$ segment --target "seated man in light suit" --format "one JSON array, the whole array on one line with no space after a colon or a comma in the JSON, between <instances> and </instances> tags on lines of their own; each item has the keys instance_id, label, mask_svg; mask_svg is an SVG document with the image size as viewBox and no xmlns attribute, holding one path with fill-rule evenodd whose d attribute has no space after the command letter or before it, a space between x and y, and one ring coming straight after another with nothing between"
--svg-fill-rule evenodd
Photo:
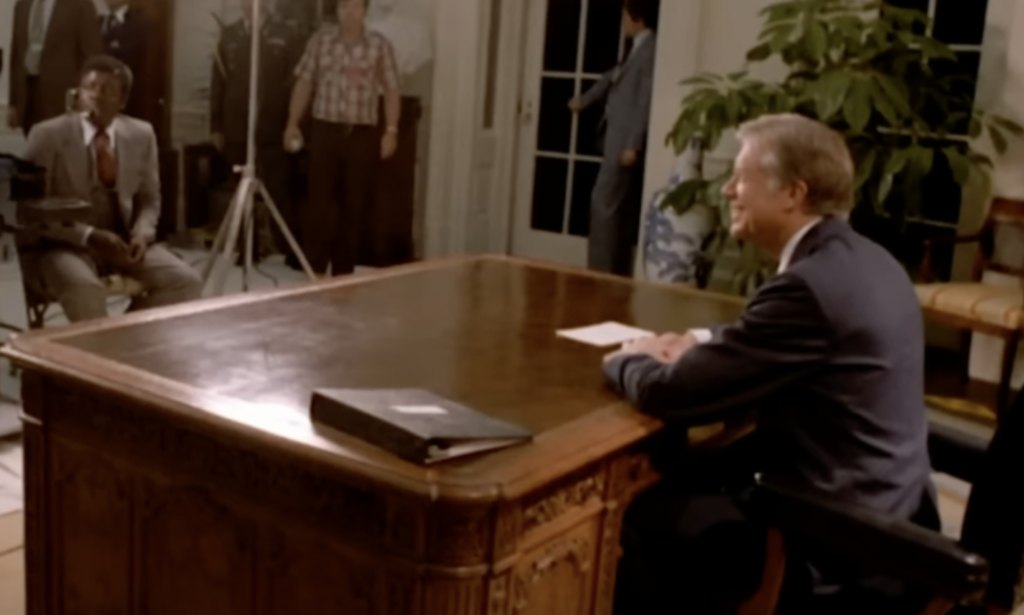
<instances>
[{"instance_id":1,"label":"seated man in light suit","mask_svg":"<svg viewBox=\"0 0 1024 615\"><path fill-rule=\"evenodd\" d=\"M780 475L850 503L939 528L927 443L927 421L923 400L923 325L919 304L906 270L885 250L853 231L845 221L853 203L854 166L843 137L818 122L796 115L765 116L739 128L742 147L724 193L731 203L731 235L763 248L779 260L778 274L757 292L738 321L712 330L663 335L634 342L605 358L604 370L609 385L644 412L664 419L668 427L717 422L748 410L757 410L757 433L740 450L697 472L693 468L639 499L627 516L616 613L661 613L656 596L667 588L666 612L731 613L757 588L763 573L766 533L743 500L756 471ZM853 579L827 556L812 549L788 553L793 566L787 598L798 602L813 592L840 586L856 595L909 596L889 579ZM673 596L685 601L686 607L670 604Z\"/></svg>"},{"instance_id":2,"label":"seated man in light suit","mask_svg":"<svg viewBox=\"0 0 1024 615\"><path fill-rule=\"evenodd\" d=\"M49 245L38 257L37 272L46 292L58 300L71 322L106 317L106 290L99 276L108 272L127 275L141 283L145 293L133 302L131 310L160 306L200 298L202 281L195 271L162 246L154 245L161 204L157 144L152 125L120 114L130 93L132 75L121 61L108 56L95 56L84 64L78 90L78 110L33 126L24 157L47 170L47 197L68 198L90 202L93 225L80 222L45 225L39 230Z\"/></svg>"}]
</instances>

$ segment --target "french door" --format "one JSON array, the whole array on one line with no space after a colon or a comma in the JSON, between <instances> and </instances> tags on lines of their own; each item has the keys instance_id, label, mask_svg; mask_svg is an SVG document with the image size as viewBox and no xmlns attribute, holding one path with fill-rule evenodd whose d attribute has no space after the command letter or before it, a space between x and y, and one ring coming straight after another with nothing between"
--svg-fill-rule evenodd
<instances>
[{"instance_id":1,"label":"french door","mask_svg":"<svg viewBox=\"0 0 1024 615\"><path fill-rule=\"evenodd\" d=\"M585 266L591 194L601 162L596 136L604 105L598 104L578 115L568 109L569 100L587 89L616 64L622 53L624 44L621 28L622 0L530 0L529 4L519 121L517 194L514 210L512 249L515 255L579 266Z\"/></svg>"}]
</instances>

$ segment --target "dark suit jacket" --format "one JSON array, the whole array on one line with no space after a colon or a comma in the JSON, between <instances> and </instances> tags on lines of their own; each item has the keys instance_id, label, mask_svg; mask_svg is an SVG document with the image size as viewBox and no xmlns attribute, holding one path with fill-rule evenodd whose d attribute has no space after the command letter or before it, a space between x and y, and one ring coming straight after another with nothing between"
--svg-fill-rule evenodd
<instances>
[{"instance_id":1,"label":"dark suit jacket","mask_svg":"<svg viewBox=\"0 0 1024 615\"><path fill-rule=\"evenodd\" d=\"M106 52L124 62L132 70L134 83L125 111L127 115L155 123L157 118L146 117L144 98L147 89L146 80L149 55L149 40L152 35L153 22L144 11L130 7L125 14L125 21L102 31L102 26L107 16L99 17L102 32L102 39Z\"/></svg>"},{"instance_id":2,"label":"dark suit jacket","mask_svg":"<svg viewBox=\"0 0 1024 615\"><path fill-rule=\"evenodd\" d=\"M272 16L262 25L258 103L259 107L256 140L261 145L282 147L283 134L287 121L293 73L304 49L301 26L297 23ZM240 20L224 28L218 46L212 73L210 104L211 132L224 134L226 143L242 145L247 141L251 38L245 23Z\"/></svg>"},{"instance_id":3,"label":"dark suit jacket","mask_svg":"<svg viewBox=\"0 0 1024 615\"><path fill-rule=\"evenodd\" d=\"M884 249L856 233L843 221L827 217L800 240L788 269L762 286L738 322L716 329L713 340L691 350L676 365L666 366L647 356L623 356L606 364L606 375L611 386L646 412L672 423L711 423L739 410L758 408L758 431L766 446L759 470L784 474L848 501L909 518L933 495L927 446L927 421L923 401L923 325L919 303L906 272Z\"/></svg>"},{"instance_id":4,"label":"dark suit jacket","mask_svg":"<svg viewBox=\"0 0 1024 615\"><path fill-rule=\"evenodd\" d=\"M32 116L36 122L65 114L66 92L78 85L81 68L87 58L104 52L95 9L91 0L56 0L47 30L42 53L36 103ZM17 0L14 12L10 67L10 104L18 109L25 129L29 128L25 123L26 114L28 77L24 64L28 41L28 29L32 0Z\"/></svg>"}]
</instances>

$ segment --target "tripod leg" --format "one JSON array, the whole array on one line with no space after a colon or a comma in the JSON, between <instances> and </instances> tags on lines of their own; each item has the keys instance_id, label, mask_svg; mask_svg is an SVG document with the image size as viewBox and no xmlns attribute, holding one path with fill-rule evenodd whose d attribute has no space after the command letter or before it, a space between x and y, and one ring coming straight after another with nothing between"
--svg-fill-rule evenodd
<instances>
[{"instance_id":1,"label":"tripod leg","mask_svg":"<svg viewBox=\"0 0 1024 615\"><path fill-rule=\"evenodd\" d=\"M254 229L255 225L255 205L251 204L245 209L244 226L244 241L245 239L242 278L242 286L243 292L249 291L249 277L252 266ZM250 204L255 196L254 191L250 191ZM253 180L259 188L259 180Z\"/></svg>"},{"instance_id":2,"label":"tripod leg","mask_svg":"<svg viewBox=\"0 0 1024 615\"><path fill-rule=\"evenodd\" d=\"M226 240L229 226L228 222L233 214L236 197L233 195L228 208L219 226L216 237L210 249L210 254L203 268L202 277L204 285L208 282L215 267L220 254L224 249L224 245Z\"/></svg>"},{"instance_id":3,"label":"tripod leg","mask_svg":"<svg viewBox=\"0 0 1024 615\"><path fill-rule=\"evenodd\" d=\"M246 210L251 209L252 193L253 187L251 178L243 177L233 198L230 210L226 216L223 224L228 225L221 254L214 254L207 266L207 275L204 279L208 282L220 256L228 260L228 267L233 264L231 257L235 251ZM224 285L226 281L226 273L213 283L216 296L223 294Z\"/></svg>"},{"instance_id":4,"label":"tripod leg","mask_svg":"<svg viewBox=\"0 0 1024 615\"><path fill-rule=\"evenodd\" d=\"M258 189L264 203L273 217L274 221L285 237L291 249L296 256L309 280L314 281L316 277L304 253L299 246L293 235L271 196L261 181L258 185Z\"/></svg>"}]
</instances>

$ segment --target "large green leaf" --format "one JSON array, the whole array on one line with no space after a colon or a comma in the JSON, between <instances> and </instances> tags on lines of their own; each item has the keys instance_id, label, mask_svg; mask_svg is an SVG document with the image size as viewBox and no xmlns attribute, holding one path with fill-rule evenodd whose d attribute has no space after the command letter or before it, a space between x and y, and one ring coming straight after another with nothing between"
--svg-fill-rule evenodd
<instances>
[{"instance_id":1,"label":"large green leaf","mask_svg":"<svg viewBox=\"0 0 1024 615\"><path fill-rule=\"evenodd\" d=\"M877 85L882 89L893 105L898 113L904 118L913 114L910 103L910 94L906 84L890 75L876 72L872 75Z\"/></svg>"},{"instance_id":2,"label":"large green leaf","mask_svg":"<svg viewBox=\"0 0 1024 615\"><path fill-rule=\"evenodd\" d=\"M705 189L707 185L707 181L699 178L693 178L682 183L668 193L662 203L662 207L666 208L670 207L678 213L683 213L693 206L696 202L698 197Z\"/></svg>"},{"instance_id":3,"label":"large green leaf","mask_svg":"<svg viewBox=\"0 0 1024 615\"><path fill-rule=\"evenodd\" d=\"M910 151L907 149L898 149L893 151L886 164L885 171L886 174L897 175L904 170L910 159Z\"/></svg>"},{"instance_id":4,"label":"large green leaf","mask_svg":"<svg viewBox=\"0 0 1024 615\"><path fill-rule=\"evenodd\" d=\"M869 89L874 107L888 121L891 126L896 127L900 126L900 116L892 102L888 96L878 83L877 80L873 78L869 80Z\"/></svg>"},{"instance_id":5,"label":"large green leaf","mask_svg":"<svg viewBox=\"0 0 1024 615\"><path fill-rule=\"evenodd\" d=\"M824 61L828 47L828 33L824 25L820 21L814 20L808 23L803 40L804 47L808 56L815 64L819 64Z\"/></svg>"},{"instance_id":6,"label":"large green leaf","mask_svg":"<svg viewBox=\"0 0 1024 615\"><path fill-rule=\"evenodd\" d=\"M870 89L866 80L860 77L852 78L847 95L843 104L844 117L852 130L856 133L863 133L871 118L872 110Z\"/></svg>"},{"instance_id":7,"label":"large green leaf","mask_svg":"<svg viewBox=\"0 0 1024 615\"><path fill-rule=\"evenodd\" d=\"M797 23L793 22L791 23L777 23L766 28L759 34L759 41L764 41L773 40L780 37L787 38L796 30Z\"/></svg>"},{"instance_id":8,"label":"large green leaf","mask_svg":"<svg viewBox=\"0 0 1024 615\"><path fill-rule=\"evenodd\" d=\"M872 148L865 156L858 165L855 177L855 190L859 190L868 180L874 172L875 163L877 159L877 151Z\"/></svg>"},{"instance_id":9,"label":"large green leaf","mask_svg":"<svg viewBox=\"0 0 1024 615\"><path fill-rule=\"evenodd\" d=\"M942 150L949 163L955 179L959 185L963 186L969 178L971 161L961 153L956 146L949 146Z\"/></svg>"},{"instance_id":10,"label":"large green leaf","mask_svg":"<svg viewBox=\"0 0 1024 615\"><path fill-rule=\"evenodd\" d=\"M1008 148L1008 143L1006 138L1002 131L993 124L989 124L987 127L989 135L996 150L996 151L1000 156L1005 154Z\"/></svg>"},{"instance_id":11,"label":"large green leaf","mask_svg":"<svg viewBox=\"0 0 1024 615\"><path fill-rule=\"evenodd\" d=\"M773 50L771 45L768 43L763 43L749 50L746 55L746 59L751 62L763 61L764 60L771 56Z\"/></svg>"},{"instance_id":12,"label":"large green leaf","mask_svg":"<svg viewBox=\"0 0 1024 615\"><path fill-rule=\"evenodd\" d=\"M916 177L923 178L929 174L934 164L934 160L935 150L917 145L911 146L910 159L910 163Z\"/></svg>"},{"instance_id":13,"label":"large green leaf","mask_svg":"<svg viewBox=\"0 0 1024 615\"><path fill-rule=\"evenodd\" d=\"M819 119L827 123L842 107L848 91L853 81L850 74L844 71L839 70L827 72L822 76L807 90L816 102Z\"/></svg>"},{"instance_id":14,"label":"large green leaf","mask_svg":"<svg viewBox=\"0 0 1024 615\"><path fill-rule=\"evenodd\" d=\"M1001 116L993 115L992 114L991 119L994 124L1007 131L1017 137L1024 137L1024 127L1017 123L1007 118Z\"/></svg>"},{"instance_id":15,"label":"large green leaf","mask_svg":"<svg viewBox=\"0 0 1024 615\"><path fill-rule=\"evenodd\" d=\"M946 45L933 38L918 36L915 41L927 59L947 59L955 62L958 61L957 55Z\"/></svg>"},{"instance_id":16,"label":"large green leaf","mask_svg":"<svg viewBox=\"0 0 1024 615\"><path fill-rule=\"evenodd\" d=\"M976 139L980 137L985 127L979 117L976 116L972 118L969 127L968 136L973 139Z\"/></svg>"},{"instance_id":17,"label":"large green leaf","mask_svg":"<svg viewBox=\"0 0 1024 615\"><path fill-rule=\"evenodd\" d=\"M880 206L884 206L892 190L894 179L894 175L887 172L882 174L883 175L879 183L877 198L877 202Z\"/></svg>"}]
</instances>

